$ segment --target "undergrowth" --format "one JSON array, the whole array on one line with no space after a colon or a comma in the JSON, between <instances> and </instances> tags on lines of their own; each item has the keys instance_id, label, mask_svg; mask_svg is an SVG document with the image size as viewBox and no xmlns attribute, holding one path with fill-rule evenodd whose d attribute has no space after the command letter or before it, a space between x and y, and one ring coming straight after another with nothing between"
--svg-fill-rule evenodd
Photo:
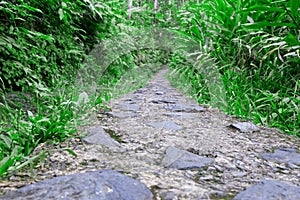
<instances>
[{"instance_id":1,"label":"undergrowth","mask_svg":"<svg viewBox=\"0 0 300 200\"><path fill-rule=\"evenodd\" d=\"M231 114L247 119L251 119L260 124L279 128L286 133L300 136L300 114L299 110L300 104L300 70L299 65L300 61L299 8L299 1L277 1L273 2L243 1L219 1L203 1L199 3L190 2L180 10L177 16L180 23L180 30L187 33L191 37L200 42L201 49L200 54L207 59L214 58L210 65L215 65L222 77L227 106L222 109ZM190 93L201 103L207 103L215 99L214 93L210 92L202 75L199 71L199 67L193 63L188 63L176 54L171 61L171 65L174 70L175 83L179 78L184 84L190 86L186 90ZM205 70L207 66L199 64Z\"/></svg>"}]
</instances>

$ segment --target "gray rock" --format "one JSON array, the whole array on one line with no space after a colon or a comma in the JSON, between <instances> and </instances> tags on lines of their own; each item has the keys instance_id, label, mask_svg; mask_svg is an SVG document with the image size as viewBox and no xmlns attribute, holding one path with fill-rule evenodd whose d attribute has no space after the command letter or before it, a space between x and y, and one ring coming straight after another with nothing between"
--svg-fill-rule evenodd
<instances>
[{"instance_id":1,"label":"gray rock","mask_svg":"<svg viewBox=\"0 0 300 200\"><path fill-rule=\"evenodd\" d=\"M166 154L161 164L166 167L170 168L174 168L182 170L193 169L199 169L208 165L212 163L213 159L197 155L184 150L182 150L171 146L166 149Z\"/></svg>"},{"instance_id":2,"label":"gray rock","mask_svg":"<svg viewBox=\"0 0 300 200\"><path fill-rule=\"evenodd\" d=\"M296 151L295 149L287 148L280 148L276 150L275 149L274 153L264 154L262 154L262 157L267 160L270 160L282 163L291 163L296 165L300 165L300 154L296 153Z\"/></svg>"},{"instance_id":3,"label":"gray rock","mask_svg":"<svg viewBox=\"0 0 300 200\"><path fill-rule=\"evenodd\" d=\"M155 94L158 95L163 95L165 93L162 91L156 91Z\"/></svg>"},{"instance_id":4,"label":"gray rock","mask_svg":"<svg viewBox=\"0 0 300 200\"><path fill-rule=\"evenodd\" d=\"M173 130L177 131L175 130L180 130L181 128L182 127L173 122L169 121L164 121L162 122L150 122L146 124L149 126L151 126L155 128L160 128Z\"/></svg>"},{"instance_id":5,"label":"gray rock","mask_svg":"<svg viewBox=\"0 0 300 200\"><path fill-rule=\"evenodd\" d=\"M231 175L234 177L242 177L247 175L247 173L246 172L234 171L230 173L232 174Z\"/></svg>"},{"instance_id":6,"label":"gray rock","mask_svg":"<svg viewBox=\"0 0 300 200\"><path fill-rule=\"evenodd\" d=\"M256 184L249 187L244 191L239 193L238 195L234 197L234 200L299 200L300 198L300 187L297 187L286 182L274 180L264 180Z\"/></svg>"},{"instance_id":7,"label":"gray rock","mask_svg":"<svg viewBox=\"0 0 300 200\"><path fill-rule=\"evenodd\" d=\"M229 127L234 128L239 130L241 132L250 133L261 130L257 127L257 126L250 122L239 122L241 123L231 124L227 127Z\"/></svg>"},{"instance_id":8,"label":"gray rock","mask_svg":"<svg viewBox=\"0 0 300 200\"><path fill-rule=\"evenodd\" d=\"M152 200L153 196L150 190L143 183L112 170L104 170L102 171L98 171L88 172L58 177L29 185L0 197L1 200L18 200L41 199L45 200L52 199L62 199L69 200L73 199L88 200L113 200L117 199L128 200Z\"/></svg>"},{"instance_id":9,"label":"gray rock","mask_svg":"<svg viewBox=\"0 0 300 200\"><path fill-rule=\"evenodd\" d=\"M165 192L160 195L163 200L172 200L176 199L175 193L171 191L167 191L169 192Z\"/></svg>"},{"instance_id":10,"label":"gray rock","mask_svg":"<svg viewBox=\"0 0 300 200\"><path fill-rule=\"evenodd\" d=\"M141 108L139 106L135 104L125 103L120 103L118 106L121 110L126 111L137 111Z\"/></svg>"},{"instance_id":11,"label":"gray rock","mask_svg":"<svg viewBox=\"0 0 300 200\"><path fill-rule=\"evenodd\" d=\"M134 94L141 94L147 91L147 89L145 88L141 88L143 89L139 89L135 91L134 90Z\"/></svg>"},{"instance_id":12,"label":"gray rock","mask_svg":"<svg viewBox=\"0 0 300 200\"><path fill-rule=\"evenodd\" d=\"M174 104L177 102L173 100L163 99L159 99L161 100L155 100L149 101L156 104L164 103L169 104Z\"/></svg>"},{"instance_id":13,"label":"gray rock","mask_svg":"<svg viewBox=\"0 0 300 200\"><path fill-rule=\"evenodd\" d=\"M122 118L135 117L138 115L134 113L121 113L111 112L107 112L106 114L112 117L117 118Z\"/></svg>"},{"instance_id":14,"label":"gray rock","mask_svg":"<svg viewBox=\"0 0 300 200\"><path fill-rule=\"evenodd\" d=\"M204 112L204 108L198 105L194 105L178 104L172 104L170 105L162 107L167 110L169 110L173 112Z\"/></svg>"},{"instance_id":15,"label":"gray rock","mask_svg":"<svg viewBox=\"0 0 300 200\"><path fill-rule=\"evenodd\" d=\"M83 137L83 141L89 144L96 144L103 145L109 147L116 147L121 145L116 141L113 139L112 139L108 133L106 133L104 129L100 127L96 127L98 128L93 128L88 130L89 134L89 135L84 138Z\"/></svg>"},{"instance_id":16,"label":"gray rock","mask_svg":"<svg viewBox=\"0 0 300 200\"><path fill-rule=\"evenodd\" d=\"M176 118L193 118L197 117L195 114L191 113L185 113L175 112L172 112L168 113L164 113L165 116Z\"/></svg>"}]
</instances>

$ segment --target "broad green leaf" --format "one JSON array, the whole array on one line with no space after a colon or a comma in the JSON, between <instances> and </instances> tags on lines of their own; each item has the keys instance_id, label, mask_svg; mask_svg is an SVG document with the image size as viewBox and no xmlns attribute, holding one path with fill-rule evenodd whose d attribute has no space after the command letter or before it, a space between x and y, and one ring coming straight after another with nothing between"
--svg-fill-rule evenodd
<instances>
[{"instance_id":1,"label":"broad green leaf","mask_svg":"<svg viewBox=\"0 0 300 200\"><path fill-rule=\"evenodd\" d=\"M12 140L11 138L6 135L2 134L0 135L0 139L2 139L7 147L7 148L11 148Z\"/></svg>"},{"instance_id":2,"label":"broad green leaf","mask_svg":"<svg viewBox=\"0 0 300 200\"><path fill-rule=\"evenodd\" d=\"M257 27L257 29L267 27L269 26L274 27L284 27L284 26L296 28L296 25L291 23L283 23L277 22L279 23L275 22L276 23L272 22L262 21L261 22L253 23L247 23L242 25L249 28L251 28L256 29Z\"/></svg>"},{"instance_id":3,"label":"broad green leaf","mask_svg":"<svg viewBox=\"0 0 300 200\"><path fill-rule=\"evenodd\" d=\"M271 12L269 13L274 12L285 12L285 10L277 7L273 7L264 5L257 5L247 8L244 9L240 11L237 11L237 13L240 13L253 11L260 12L262 11Z\"/></svg>"},{"instance_id":4,"label":"broad green leaf","mask_svg":"<svg viewBox=\"0 0 300 200\"><path fill-rule=\"evenodd\" d=\"M298 17L297 16L299 17L299 13L300 14L298 10L300 7L300 1L298 0L290 0L290 2L291 12L294 17Z\"/></svg>"},{"instance_id":5,"label":"broad green leaf","mask_svg":"<svg viewBox=\"0 0 300 200\"><path fill-rule=\"evenodd\" d=\"M37 12L44 13L39 9L35 8L26 4L22 6L28 10L35 12Z\"/></svg>"},{"instance_id":6,"label":"broad green leaf","mask_svg":"<svg viewBox=\"0 0 300 200\"><path fill-rule=\"evenodd\" d=\"M77 157L77 155L72 149L66 148L68 149L63 149L65 150L69 153L75 157Z\"/></svg>"},{"instance_id":7,"label":"broad green leaf","mask_svg":"<svg viewBox=\"0 0 300 200\"><path fill-rule=\"evenodd\" d=\"M7 157L3 158L0 162L0 175L2 175L12 164L13 166L14 161L11 157Z\"/></svg>"},{"instance_id":8,"label":"broad green leaf","mask_svg":"<svg viewBox=\"0 0 300 200\"><path fill-rule=\"evenodd\" d=\"M37 121L37 123L46 122L50 122L49 118L45 118L45 117Z\"/></svg>"},{"instance_id":9,"label":"broad green leaf","mask_svg":"<svg viewBox=\"0 0 300 200\"><path fill-rule=\"evenodd\" d=\"M297 39L293 34L289 33L285 38L284 40L286 41L289 46L294 46L299 45L299 41Z\"/></svg>"}]
</instances>

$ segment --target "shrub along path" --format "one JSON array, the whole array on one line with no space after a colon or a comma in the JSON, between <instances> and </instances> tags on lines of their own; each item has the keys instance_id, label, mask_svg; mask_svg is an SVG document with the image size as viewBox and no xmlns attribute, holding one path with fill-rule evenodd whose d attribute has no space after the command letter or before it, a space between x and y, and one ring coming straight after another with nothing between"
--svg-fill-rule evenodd
<instances>
[{"instance_id":1,"label":"shrub along path","mask_svg":"<svg viewBox=\"0 0 300 200\"><path fill-rule=\"evenodd\" d=\"M59 177L31 187L26 186L22 190L0 197L0 199L25 199L26 196L47 198L63 196L68 196L74 199L153 199L208 199L230 199L235 196L235 199L269 199L271 195L283 199L300 199L300 156L297 152L300 148L299 138L282 134L277 130L264 127L256 127L250 123L240 124L238 119L211 108L202 107L171 86L164 76L168 70L163 69L155 75L146 87L120 97L109 102L110 111L103 111L98 114L98 120L94 119L94 124L80 128L80 132L88 135L83 139L70 139L57 148L71 148L77 154L76 158L64 151L53 151L47 158L44 164L35 169L35 180L31 180L27 173L19 173L0 183L5 192L32 182ZM100 170L106 169L115 171L101 171L96 174L89 173L64 177L59 176L82 172Z\"/></svg>"}]
</instances>

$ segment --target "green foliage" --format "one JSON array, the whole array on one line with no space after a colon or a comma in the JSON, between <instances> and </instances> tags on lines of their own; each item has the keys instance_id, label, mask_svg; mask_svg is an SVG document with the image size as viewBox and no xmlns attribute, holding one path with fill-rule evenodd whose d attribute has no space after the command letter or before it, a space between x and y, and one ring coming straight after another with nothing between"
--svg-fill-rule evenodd
<instances>
[{"instance_id":1,"label":"green foliage","mask_svg":"<svg viewBox=\"0 0 300 200\"><path fill-rule=\"evenodd\" d=\"M0 74L5 84L6 88L11 88L15 90L35 90L37 85L50 86L56 85L56 80L67 79L71 79L80 67L80 64L85 57L84 53L88 51L99 40L98 35L99 30L103 29L106 25L103 19L103 15L109 12L106 6L100 3L94 4L89 1L60 1L56 0L48 1L37 1L33 0L29 1L17 0L19 1L2 1L0 5L1 12L0 17L1 26L0 39L0 46L1 52L0 57L2 65L0 70Z\"/></svg>"},{"instance_id":2,"label":"green foliage","mask_svg":"<svg viewBox=\"0 0 300 200\"><path fill-rule=\"evenodd\" d=\"M220 71L226 90L227 112L246 118L252 118L258 123L278 127L288 133L299 135L299 97L300 93L299 86L300 73L299 62L300 39L299 30L299 1L247 1L242 0L236 1L225 0L205 1L199 3L189 2L189 4L181 9L176 17L180 24L180 30L193 37L202 44L202 51L207 53L215 59ZM199 102L204 103L211 100L211 95L203 86L203 79L199 73L195 72L195 68L189 64L181 65L181 61L173 60L173 66L179 70L180 77L193 88L188 91L198 96Z\"/></svg>"},{"instance_id":3,"label":"green foliage","mask_svg":"<svg viewBox=\"0 0 300 200\"><path fill-rule=\"evenodd\" d=\"M113 18L119 19L116 13L105 4L87 0L65 1L52 0L48 1L39 1L33 0L27 1L18 0L14 1L1 1L0 6L0 31L0 118L0 176L9 172L20 169L26 165L31 165L38 159L44 157L43 153L36 155L31 155L40 143L49 142L60 142L74 135L78 121L84 116L84 110L89 109L91 105L80 105L74 100L80 91L71 84L75 83L77 71L84 66L83 61L88 59L86 54L102 39L110 35L111 22ZM75 155L70 149L66 149L70 154Z\"/></svg>"},{"instance_id":4,"label":"green foliage","mask_svg":"<svg viewBox=\"0 0 300 200\"><path fill-rule=\"evenodd\" d=\"M24 158L28 157L39 144L50 140L53 142L57 142L62 141L71 136L75 132L76 112L74 108L74 103L62 98L62 95L58 96L51 96L49 93L49 96L43 96L43 101L35 98L31 100L37 101L37 113L34 113L29 110L25 111L21 109L16 110L11 108L3 98L4 103L0 103L1 111L0 115L3 120L0 128L1 136L0 145L1 149L0 160L2 160L0 167L2 173L11 166L21 162Z\"/></svg>"}]
</instances>

